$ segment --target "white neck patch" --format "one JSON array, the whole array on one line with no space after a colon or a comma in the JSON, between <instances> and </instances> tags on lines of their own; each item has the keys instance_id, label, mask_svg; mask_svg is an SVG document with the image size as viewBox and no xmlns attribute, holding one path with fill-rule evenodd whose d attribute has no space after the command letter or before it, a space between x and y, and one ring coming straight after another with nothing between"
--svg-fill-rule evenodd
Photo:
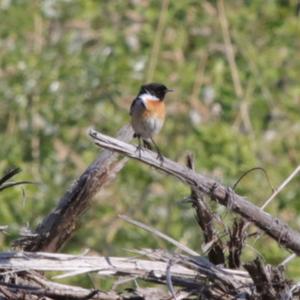
<instances>
[{"instance_id":1,"label":"white neck patch","mask_svg":"<svg viewBox=\"0 0 300 300\"><path fill-rule=\"evenodd\" d=\"M153 95L147 91L147 92L140 95L139 96L139 97L143 102L145 106L147 105L147 101L151 100L152 101L159 101L161 100L157 97Z\"/></svg>"}]
</instances>

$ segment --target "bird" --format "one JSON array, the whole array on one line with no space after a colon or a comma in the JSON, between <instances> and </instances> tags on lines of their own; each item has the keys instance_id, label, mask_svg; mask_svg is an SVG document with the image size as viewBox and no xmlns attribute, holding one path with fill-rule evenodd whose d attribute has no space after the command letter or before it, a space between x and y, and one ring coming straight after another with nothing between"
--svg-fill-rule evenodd
<instances>
[{"instance_id":1,"label":"bird","mask_svg":"<svg viewBox=\"0 0 300 300\"><path fill-rule=\"evenodd\" d=\"M141 86L138 95L133 100L130 108L131 122L134 131L134 135L138 140L138 144L137 149L141 156L142 145L142 141L145 148L152 149L151 142L156 149L157 153L157 158L163 163L163 157L158 147L153 138L153 136L159 132L164 124L166 112L165 103L164 99L167 93L174 90L167 88L164 84L158 83L149 83Z\"/></svg>"}]
</instances>

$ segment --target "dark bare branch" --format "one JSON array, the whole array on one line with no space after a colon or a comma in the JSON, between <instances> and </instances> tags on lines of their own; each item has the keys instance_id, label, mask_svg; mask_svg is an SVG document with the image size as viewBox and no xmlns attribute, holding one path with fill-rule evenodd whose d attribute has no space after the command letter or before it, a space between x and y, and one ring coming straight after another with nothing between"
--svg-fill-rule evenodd
<instances>
[{"instance_id":1,"label":"dark bare branch","mask_svg":"<svg viewBox=\"0 0 300 300\"><path fill-rule=\"evenodd\" d=\"M262 261L257 257L253 262L245 264L244 266L251 276L255 284L256 290L253 294L254 297L258 297L260 299L272 300L281 299L290 299L291 295L290 291L289 282L285 277L282 269L273 267L269 265L265 266Z\"/></svg>"},{"instance_id":2,"label":"dark bare branch","mask_svg":"<svg viewBox=\"0 0 300 300\"><path fill-rule=\"evenodd\" d=\"M15 186L27 184L36 184L38 183L26 180L15 182L8 182L9 178L10 179L21 172L21 169L19 168L13 168L9 170L8 170L5 175L0 178L0 191L2 191L8 188Z\"/></svg>"},{"instance_id":3,"label":"dark bare branch","mask_svg":"<svg viewBox=\"0 0 300 300\"><path fill-rule=\"evenodd\" d=\"M163 164L156 158L156 154L151 151L144 149L140 156L136 151L136 147L93 130L91 130L90 135L98 146L118 152L147 164L165 172L179 179L183 182L200 191L208 195L214 200L232 210L253 223L275 240L281 245L293 251L298 255L300 255L300 234L296 231L290 228L287 224L265 212L230 189L224 186L215 180L203 175L196 173L188 168L169 159L165 158Z\"/></svg>"},{"instance_id":4,"label":"dark bare branch","mask_svg":"<svg viewBox=\"0 0 300 300\"><path fill-rule=\"evenodd\" d=\"M9 170L8 170L5 175L0 178L0 186L5 182L9 180L11 178L22 171L21 170L20 168L13 168Z\"/></svg>"},{"instance_id":5,"label":"dark bare branch","mask_svg":"<svg viewBox=\"0 0 300 300\"><path fill-rule=\"evenodd\" d=\"M242 251L246 237L246 232L244 231L245 223L242 219L238 220L240 219L235 218L231 229L229 229L228 252L229 250L228 260L228 264L229 268L233 268L235 269L240 267L241 263L241 257Z\"/></svg>"},{"instance_id":6,"label":"dark bare branch","mask_svg":"<svg viewBox=\"0 0 300 300\"><path fill-rule=\"evenodd\" d=\"M225 259L222 242L214 228L213 224L214 216L210 209L205 201L203 192L198 189L191 187L191 194L190 199L194 208L196 212L196 219L203 233L205 245L209 245L208 254L209 259L212 263L217 264L225 264ZM191 170L195 171L193 159L191 155L188 155L187 160L187 165Z\"/></svg>"}]
</instances>

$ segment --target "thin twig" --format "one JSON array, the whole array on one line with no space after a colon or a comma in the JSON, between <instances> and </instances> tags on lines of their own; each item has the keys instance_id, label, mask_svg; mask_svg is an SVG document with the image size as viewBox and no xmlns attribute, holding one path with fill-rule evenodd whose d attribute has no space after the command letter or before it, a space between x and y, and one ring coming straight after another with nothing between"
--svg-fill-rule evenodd
<instances>
[{"instance_id":1,"label":"thin twig","mask_svg":"<svg viewBox=\"0 0 300 300\"><path fill-rule=\"evenodd\" d=\"M199 256L199 253L198 253L184 245L180 243L174 239L170 237L165 234L154 228L144 224L138 221L134 220L129 217L125 215L119 215L120 218L125 221L129 223L139 227L154 234L155 235L167 241L175 246L179 249L190 255L195 256Z\"/></svg>"},{"instance_id":2,"label":"thin twig","mask_svg":"<svg viewBox=\"0 0 300 300\"><path fill-rule=\"evenodd\" d=\"M243 178L249 174L251 172L259 170L262 171L267 180L268 183L271 188L271 189L273 193L274 189L272 185L268 175L265 169L261 167L255 167L253 168L252 168L243 173L234 184L232 188L234 190L235 190L237 186Z\"/></svg>"},{"instance_id":3,"label":"thin twig","mask_svg":"<svg viewBox=\"0 0 300 300\"><path fill-rule=\"evenodd\" d=\"M291 261L295 258L297 257L295 253L294 253L290 255L282 261L279 265L280 266L285 266Z\"/></svg>"},{"instance_id":4,"label":"thin twig","mask_svg":"<svg viewBox=\"0 0 300 300\"><path fill-rule=\"evenodd\" d=\"M270 204L273 199L279 194L292 179L299 173L300 169L300 165L288 176L290 177L286 178L278 188L274 190L272 186L273 192L272 194L260 208L263 211L266 207L266 206ZM249 227L251 223L249 222L247 223L246 223L244 227L244 231Z\"/></svg>"},{"instance_id":5,"label":"thin twig","mask_svg":"<svg viewBox=\"0 0 300 300\"><path fill-rule=\"evenodd\" d=\"M267 205L269 205L272 200L279 194L292 179L299 173L300 169L300 165L298 165L294 171L290 174L274 192L266 201L261 207L262 211L263 210L265 209Z\"/></svg>"},{"instance_id":6,"label":"thin twig","mask_svg":"<svg viewBox=\"0 0 300 300\"><path fill-rule=\"evenodd\" d=\"M176 296L176 292L175 292L172 280L171 268L172 264L172 259L170 259L167 265L166 274L166 279L168 288L174 300L177 300Z\"/></svg>"},{"instance_id":7,"label":"thin twig","mask_svg":"<svg viewBox=\"0 0 300 300\"><path fill-rule=\"evenodd\" d=\"M0 191L4 190L11 187L25 184L30 184L35 185L40 183L36 182L30 181L23 180L25 181L12 182L8 182L4 184L3 183L0 187Z\"/></svg>"}]
</instances>

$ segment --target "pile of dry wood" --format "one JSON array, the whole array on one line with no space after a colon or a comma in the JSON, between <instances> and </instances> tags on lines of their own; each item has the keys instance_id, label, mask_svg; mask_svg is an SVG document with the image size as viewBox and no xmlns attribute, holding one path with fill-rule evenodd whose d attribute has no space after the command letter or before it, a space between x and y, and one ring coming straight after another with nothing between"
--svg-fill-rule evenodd
<instances>
[{"instance_id":1,"label":"pile of dry wood","mask_svg":"<svg viewBox=\"0 0 300 300\"><path fill-rule=\"evenodd\" d=\"M285 263L300 253L300 234L281 221L264 212L263 207L259 208L220 183L195 171L191 157L188 158L186 167L168 159L161 163L153 152L146 150L139 154L134 146L127 143L132 138L132 129L127 126L122 129L116 139L91 130L90 134L96 144L105 149L94 163L90 165L87 169L60 200L56 207L33 232L27 234L16 241L14 245L15 252L0 252L0 299L298 299L300 292L300 285L286 279L284 267ZM83 254L77 256L59 253L60 248L73 236L79 217L91 206L91 199L104 185L111 181L127 162L128 156L171 175L190 186L191 193L186 200L194 207L197 220L203 234L204 245L201 254L196 252L154 228L125 216L120 216L123 220L141 228L167 241L176 247L176 251L172 252L161 249L142 249L133 251L137 256L117 257L102 257ZM241 259L241 254L249 233L249 224L255 225L257 229L267 234L281 245L292 252L291 257L279 266L266 265L258 258L250 263L244 264ZM121 277L132 280L140 279L158 284L156 287L142 288L137 285L135 289L118 292L113 289L107 292L56 283L55 279L90 273L91 272L104 276L115 276L117 286ZM215 201L237 214L232 227L227 229L228 234L226 238L220 236L215 227L215 217L207 201ZM277 189L266 203L268 204L300 170L299 166L288 179ZM11 184L6 181L15 174L0 179L0 189ZM47 279L46 275L53 271L61 273L54 278Z\"/></svg>"}]
</instances>

